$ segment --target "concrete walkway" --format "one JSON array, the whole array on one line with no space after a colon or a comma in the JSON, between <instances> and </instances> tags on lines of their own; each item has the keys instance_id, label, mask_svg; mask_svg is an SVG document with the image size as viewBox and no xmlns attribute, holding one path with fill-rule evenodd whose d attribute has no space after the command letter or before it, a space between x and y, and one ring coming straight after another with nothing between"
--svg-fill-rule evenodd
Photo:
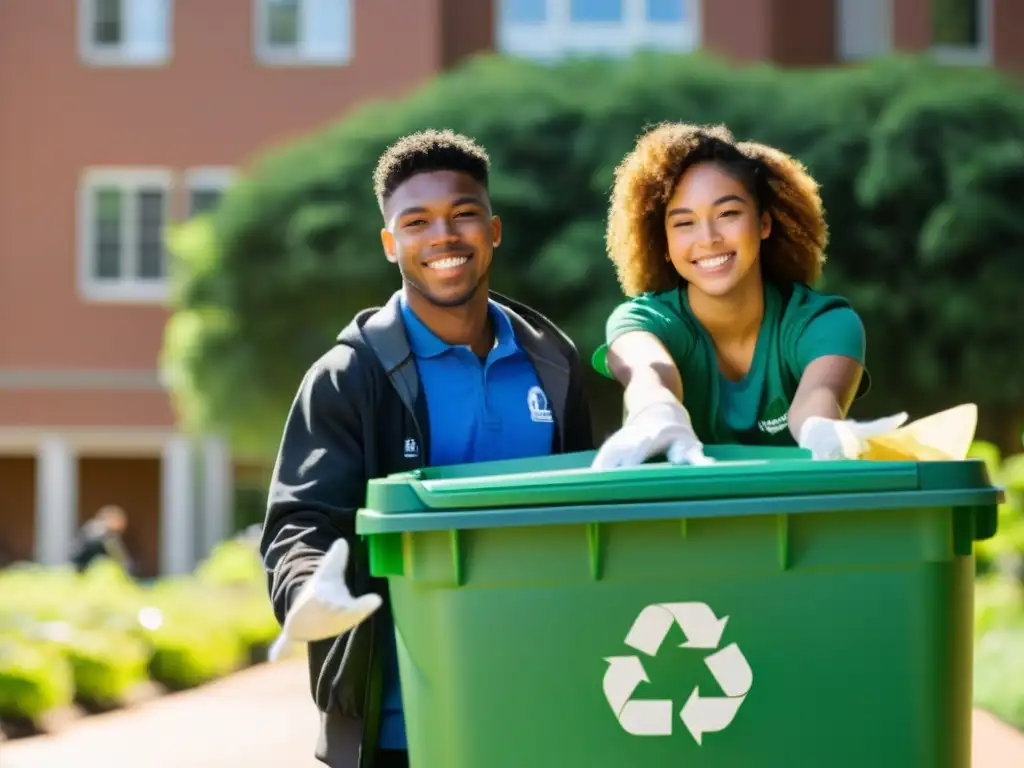
<instances>
[{"instance_id":1,"label":"concrete walkway","mask_svg":"<svg viewBox=\"0 0 1024 768\"><path fill-rule=\"evenodd\" d=\"M972 768L1024 768L1024 734L998 720L988 713L975 710L973 720Z\"/></svg>"},{"instance_id":2,"label":"concrete walkway","mask_svg":"<svg viewBox=\"0 0 1024 768\"><path fill-rule=\"evenodd\" d=\"M311 756L317 729L317 716L308 694L304 660L254 668L200 689L154 700L135 709L82 719L56 735L9 742L0 746L0 768L223 768L238 766L249 768L325 768ZM1024 768L1024 735L984 713L975 711L973 768Z\"/></svg>"}]
</instances>

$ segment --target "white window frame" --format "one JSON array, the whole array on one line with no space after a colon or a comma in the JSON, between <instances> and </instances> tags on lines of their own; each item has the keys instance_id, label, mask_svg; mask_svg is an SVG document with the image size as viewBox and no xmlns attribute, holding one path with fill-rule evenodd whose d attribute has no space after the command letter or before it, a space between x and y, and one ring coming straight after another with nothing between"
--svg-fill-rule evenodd
<instances>
[{"instance_id":1,"label":"white window frame","mask_svg":"<svg viewBox=\"0 0 1024 768\"><path fill-rule=\"evenodd\" d=\"M134 203L128 202L127 213L122 215L121 234L123 247L122 254L122 276L116 280L105 280L97 278L94 273L96 228L95 189L102 186L115 186L128 193L127 200L134 200L132 193L142 186L157 186L164 192L164 228L172 223L174 183L174 173L170 168L154 167L139 168L109 167L86 168L80 176L78 200L78 286L80 295L87 300L98 302L163 303L170 297L166 271L168 256L165 244L165 273L162 278L148 279L124 273L126 263L133 264L138 237Z\"/></svg>"},{"instance_id":2,"label":"white window frame","mask_svg":"<svg viewBox=\"0 0 1024 768\"><path fill-rule=\"evenodd\" d=\"M265 66L284 67L332 67L345 66L351 63L354 53L355 0L336 0L344 4L345 29L343 31L342 52L334 56L314 56L303 53L301 38L295 50L287 51L277 50L267 42L268 0L253 0L255 6L253 16L254 52L257 61ZM299 27L301 36L303 5L307 0L299 0L300 5L299 10L300 18Z\"/></svg>"},{"instance_id":3,"label":"white window frame","mask_svg":"<svg viewBox=\"0 0 1024 768\"><path fill-rule=\"evenodd\" d=\"M994 62L992 39L993 9L992 0L978 0L978 26L980 33L980 40L976 46L932 45L931 50L932 55L941 63L957 66L991 66Z\"/></svg>"},{"instance_id":4,"label":"white window frame","mask_svg":"<svg viewBox=\"0 0 1024 768\"><path fill-rule=\"evenodd\" d=\"M191 208L191 193L196 190L214 190L223 192L232 184L236 176L236 171L233 167L225 166L201 166L187 169L183 175L185 194L184 206L186 219L194 215Z\"/></svg>"},{"instance_id":5,"label":"white window frame","mask_svg":"<svg viewBox=\"0 0 1024 768\"><path fill-rule=\"evenodd\" d=\"M163 67L170 63L173 53L174 0L161 0L165 5L164 38L162 52L154 55L140 55L132 51L130 42L124 42L115 46L104 46L96 43L93 37L96 4L97 0L78 0L78 32L79 54L81 61L89 66L102 67ZM126 5L134 0L120 0Z\"/></svg>"},{"instance_id":6,"label":"white window frame","mask_svg":"<svg viewBox=\"0 0 1024 768\"><path fill-rule=\"evenodd\" d=\"M541 23L505 23L498 5L495 17L495 40L499 51L507 55L543 60L554 60L574 55L627 56L640 49L653 49L684 53L695 51L701 44L701 0L686 0L687 21L679 23L651 22L646 19L645 0L624 0L624 18L622 22L579 22L571 19L571 0L547 0L546 21Z\"/></svg>"}]
</instances>

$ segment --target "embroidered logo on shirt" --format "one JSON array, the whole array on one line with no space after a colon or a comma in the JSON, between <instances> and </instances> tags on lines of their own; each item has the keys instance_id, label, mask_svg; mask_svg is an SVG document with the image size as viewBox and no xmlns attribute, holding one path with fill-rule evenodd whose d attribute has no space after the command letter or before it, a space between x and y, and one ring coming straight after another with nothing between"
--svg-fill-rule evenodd
<instances>
[{"instance_id":1,"label":"embroidered logo on shirt","mask_svg":"<svg viewBox=\"0 0 1024 768\"><path fill-rule=\"evenodd\" d=\"M531 420L540 423L549 423L553 421L553 417L549 405L547 397L542 388L538 386L532 386L528 392L527 397L527 402L530 413Z\"/></svg>"},{"instance_id":2,"label":"embroidered logo on shirt","mask_svg":"<svg viewBox=\"0 0 1024 768\"><path fill-rule=\"evenodd\" d=\"M415 458L419 456L419 449L417 441L412 438L407 438L404 443L404 457L409 458Z\"/></svg>"},{"instance_id":3,"label":"embroidered logo on shirt","mask_svg":"<svg viewBox=\"0 0 1024 768\"><path fill-rule=\"evenodd\" d=\"M785 415L771 419L758 420L758 428L763 432L774 435L784 430L788 427L788 416Z\"/></svg>"},{"instance_id":4,"label":"embroidered logo on shirt","mask_svg":"<svg viewBox=\"0 0 1024 768\"><path fill-rule=\"evenodd\" d=\"M757 422L757 426L760 431L772 435L777 434L788 428L788 416L786 404L780 399L776 399L770 405L762 416ZM775 416L770 414L781 413L780 415Z\"/></svg>"}]
</instances>

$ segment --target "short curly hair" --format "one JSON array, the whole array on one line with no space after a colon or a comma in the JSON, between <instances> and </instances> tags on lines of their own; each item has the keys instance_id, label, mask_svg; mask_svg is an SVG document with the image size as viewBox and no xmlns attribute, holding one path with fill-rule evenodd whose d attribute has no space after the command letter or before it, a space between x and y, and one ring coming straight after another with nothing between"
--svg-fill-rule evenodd
<instances>
[{"instance_id":1,"label":"short curly hair","mask_svg":"<svg viewBox=\"0 0 1024 768\"><path fill-rule=\"evenodd\" d=\"M440 130L429 129L406 135L387 148L379 159L373 175L374 192L382 212L386 203L397 187L416 174L434 171L453 171L466 173L488 190L490 159L486 150L471 138L448 129Z\"/></svg>"},{"instance_id":2,"label":"short curly hair","mask_svg":"<svg viewBox=\"0 0 1024 768\"><path fill-rule=\"evenodd\" d=\"M773 220L770 236L761 243L760 257L764 278L778 283L813 283L821 274L828 234L818 185L799 161L776 149L753 142L736 142L726 126L663 122L646 131L616 169L606 232L607 251L616 268L619 282L626 295L633 297L649 292L659 292L676 287L681 279L666 257L668 247L664 221L666 205L679 179L690 166L703 161L714 162L743 183L755 200L761 212L767 211Z\"/></svg>"}]
</instances>

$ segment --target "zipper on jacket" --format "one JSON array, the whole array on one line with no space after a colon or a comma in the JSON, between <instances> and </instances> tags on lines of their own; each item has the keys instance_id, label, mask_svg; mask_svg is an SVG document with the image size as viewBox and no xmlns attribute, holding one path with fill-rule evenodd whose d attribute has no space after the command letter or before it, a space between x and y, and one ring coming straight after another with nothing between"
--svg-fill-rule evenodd
<instances>
[{"instance_id":1,"label":"zipper on jacket","mask_svg":"<svg viewBox=\"0 0 1024 768\"><path fill-rule=\"evenodd\" d=\"M359 768L374 768L376 753L379 743L379 734L382 712L371 713L371 689L373 678L373 670L377 652L376 643L376 620L370 623L370 641L366 680L364 687L364 716L361 720ZM412 419L418 442L421 447L419 458L419 472L427 467L426 457L429 446L425 445L422 428L417 418L414 408L410 408L403 400L403 406ZM368 747L366 740L367 720L373 715L377 722L378 737L375 741L371 755L364 754ZM383 705L383 689L381 695L381 709Z\"/></svg>"}]
</instances>

